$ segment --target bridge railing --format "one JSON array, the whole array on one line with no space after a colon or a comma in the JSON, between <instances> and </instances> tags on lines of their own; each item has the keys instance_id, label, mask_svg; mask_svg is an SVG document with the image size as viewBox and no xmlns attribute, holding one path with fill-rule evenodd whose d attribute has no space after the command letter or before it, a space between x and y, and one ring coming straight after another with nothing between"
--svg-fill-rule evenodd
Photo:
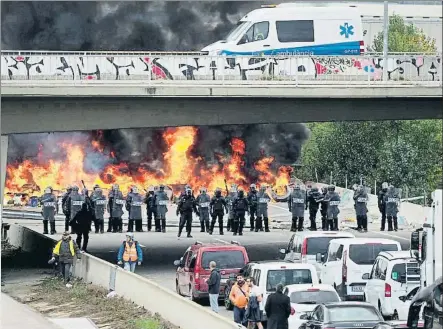
<instances>
[{"instance_id":1,"label":"bridge railing","mask_svg":"<svg viewBox=\"0 0 443 329\"><path fill-rule=\"evenodd\" d=\"M174 80L232 81L240 80L304 82L309 81L315 85L315 81L330 82L358 82L372 84L381 84L385 64L387 68L387 80L396 82L442 84L442 54L389 54L386 64L382 54L368 54L361 56L310 56L306 55L268 56L209 56L198 53L178 53L106 52L102 53L86 52L60 53L42 52L16 52L8 51L1 53L1 81L10 80L119 80L145 81Z\"/></svg>"}]
</instances>

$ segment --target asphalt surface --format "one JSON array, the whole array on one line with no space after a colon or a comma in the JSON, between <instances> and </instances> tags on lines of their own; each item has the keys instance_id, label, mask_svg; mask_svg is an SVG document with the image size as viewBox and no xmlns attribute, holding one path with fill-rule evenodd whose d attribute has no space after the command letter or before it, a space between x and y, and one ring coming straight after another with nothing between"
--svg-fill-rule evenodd
<instances>
[{"instance_id":1,"label":"asphalt surface","mask_svg":"<svg viewBox=\"0 0 443 329\"><path fill-rule=\"evenodd\" d=\"M218 233L218 228L212 237L206 233L200 233L200 228L193 228L193 238L186 238L184 233L181 238L177 238L178 227L168 227L166 233L149 232L135 233L135 238L143 248L144 254L144 260L142 265L136 269L136 273L152 280L167 288L175 291L175 267L172 263L181 257L189 246L197 241L204 243L210 243L229 244L235 241L246 247L250 260L257 261L278 259L278 250L286 247L292 234L287 228L291 217L285 204L271 204L269 213L272 223L271 227L287 227L279 229L275 228L268 232L251 232L246 228L243 236L233 236L231 232L226 232L222 237ZM125 237L125 233L109 233L99 234L91 233L88 252L109 262L116 263L117 251ZM408 250L409 244L410 230L405 228L396 232L379 232L379 225L375 223L369 225L369 232L362 233L352 230L356 237L381 238L389 238L400 242L403 250ZM33 220L11 219L10 223L19 223L41 232L42 228L41 221ZM174 225L178 222L175 212L175 206L171 206L169 212L169 224ZM57 233L54 237L59 239L63 230L63 225L61 221L57 221ZM232 312L228 311L221 305L221 314L232 319ZM198 226L198 219L194 218L194 225ZM146 219L144 219L144 228L146 231ZM305 220L305 226L309 222Z\"/></svg>"}]
</instances>

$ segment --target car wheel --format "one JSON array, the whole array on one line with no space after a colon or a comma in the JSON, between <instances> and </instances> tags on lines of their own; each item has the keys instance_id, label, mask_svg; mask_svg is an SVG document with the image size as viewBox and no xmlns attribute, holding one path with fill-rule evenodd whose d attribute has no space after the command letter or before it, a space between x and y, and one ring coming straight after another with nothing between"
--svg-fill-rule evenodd
<instances>
[{"instance_id":1,"label":"car wheel","mask_svg":"<svg viewBox=\"0 0 443 329\"><path fill-rule=\"evenodd\" d=\"M233 307L232 303L229 298L229 290L227 289L225 289L224 296L224 301L225 309L230 311L231 309L232 311Z\"/></svg>"},{"instance_id":2,"label":"car wheel","mask_svg":"<svg viewBox=\"0 0 443 329\"><path fill-rule=\"evenodd\" d=\"M199 304L201 303L201 299L200 298L196 298L194 295L193 289L191 289L190 292L191 296L189 297L191 297L191 301L195 302L195 303Z\"/></svg>"},{"instance_id":3,"label":"car wheel","mask_svg":"<svg viewBox=\"0 0 443 329\"><path fill-rule=\"evenodd\" d=\"M367 302L366 294L364 294L363 297L363 302Z\"/></svg>"}]
</instances>

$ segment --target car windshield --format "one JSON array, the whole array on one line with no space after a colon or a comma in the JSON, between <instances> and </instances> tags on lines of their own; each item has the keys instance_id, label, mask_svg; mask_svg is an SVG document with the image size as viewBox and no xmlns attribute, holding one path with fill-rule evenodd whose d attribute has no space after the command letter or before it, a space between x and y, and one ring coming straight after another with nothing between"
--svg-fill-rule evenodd
<instances>
[{"instance_id":1,"label":"car windshield","mask_svg":"<svg viewBox=\"0 0 443 329\"><path fill-rule=\"evenodd\" d=\"M349 252L349 258L355 263L359 265L372 265L375 261L376 258L380 252L385 251L399 251L397 244L358 244L356 245L350 245Z\"/></svg>"},{"instance_id":2,"label":"car windshield","mask_svg":"<svg viewBox=\"0 0 443 329\"><path fill-rule=\"evenodd\" d=\"M304 304L316 304L332 302L339 302L340 300L337 293L332 291L299 291L291 293L290 298L291 303Z\"/></svg>"},{"instance_id":3,"label":"car windshield","mask_svg":"<svg viewBox=\"0 0 443 329\"><path fill-rule=\"evenodd\" d=\"M242 32L243 32L244 27L250 23L248 22L239 21L237 24L237 26L232 29L228 34L225 39L227 42L236 41Z\"/></svg>"},{"instance_id":4,"label":"car windshield","mask_svg":"<svg viewBox=\"0 0 443 329\"><path fill-rule=\"evenodd\" d=\"M356 323L364 321L384 321L377 313L375 307L353 306L338 306L336 307L328 307L329 320L332 322L356 322Z\"/></svg>"},{"instance_id":5,"label":"car windshield","mask_svg":"<svg viewBox=\"0 0 443 329\"><path fill-rule=\"evenodd\" d=\"M312 278L310 269L280 269L278 270L272 270L268 271L266 287L267 291L275 291L277 284L282 283L284 286L294 284L308 284L312 283Z\"/></svg>"},{"instance_id":6,"label":"car windshield","mask_svg":"<svg viewBox=\"0 0 443 329\"><path fill-rule=\"evenodd\" d=\"M209 264L211 261L215 261L217 265L216 265L218 269L233 269L240 268L244 267L245 263L245 259L242 251L236 250L231 250L227 251L207 251L202 253L202 259L201 263L203 268L209 269Z\"/></svg>"},{"instance_id":7,"label":"car windshield","mask_svg":"<svg viewBox=\"0 0 443 329\"><path fill-rule=\"evenodd\" d=\"M307 255L316 255L317 253L326 254L328 249L329 242L332 240L340 238L344 238L346 237L335 236L333 237L316 237L308 238L307 241Z\"/></svg>"}]
</instances>

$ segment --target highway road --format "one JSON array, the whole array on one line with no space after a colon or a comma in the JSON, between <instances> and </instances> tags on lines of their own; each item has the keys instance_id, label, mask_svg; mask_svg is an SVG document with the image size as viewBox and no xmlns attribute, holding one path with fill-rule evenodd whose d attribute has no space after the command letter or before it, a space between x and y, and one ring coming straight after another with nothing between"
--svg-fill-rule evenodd
<instances>
[{"instance_id":1,"label":"highway road","mask_svg":"<svg viewBox=\"0 0 443 329\"><path fill-rule=\"evenodd\" d=\"M143 248L144 254L144 263L136 269L136 273L146 277L160 284L168 289L175 290L175 268L173 262L181 257L188 246L197 241L204 243L210 243L229 244L233 240L238 242L247 248L250 259L256 261L278 259L278 249L286 247L292 234L288 229L274 229L269 232L249 232L248 228L243 236L232 236L231 232L227 232L221 237L217 232L211 236L206 233L200 233L198 228L194 228L192 233L193 238L177 237L178 227L169 227L166 233L147 232L135 233L135 237ZM125 233L111 233L99 234L91 233L88 251L94 255L112 263L116 263L117 251L125 237ZM368 237L391 238L400 242L403 249L408 250L410 232L406 228L397 232L379 232L379 224L369 224L369 233L360 233L353 231L357 237ZM270 206L270 217L283 223L288 223L290 216L284 204ZM10 223L14 222L22 224L38 231L42 231L42 222L34 220L11 220ZM63 229L62 222L58 221L57 226L58 234L53 237L60 238ZM170 207L171 222L176 222L175 208ZM233 314L222 307L221 314L231 319Z\"/></svg>"}]
</instances>

